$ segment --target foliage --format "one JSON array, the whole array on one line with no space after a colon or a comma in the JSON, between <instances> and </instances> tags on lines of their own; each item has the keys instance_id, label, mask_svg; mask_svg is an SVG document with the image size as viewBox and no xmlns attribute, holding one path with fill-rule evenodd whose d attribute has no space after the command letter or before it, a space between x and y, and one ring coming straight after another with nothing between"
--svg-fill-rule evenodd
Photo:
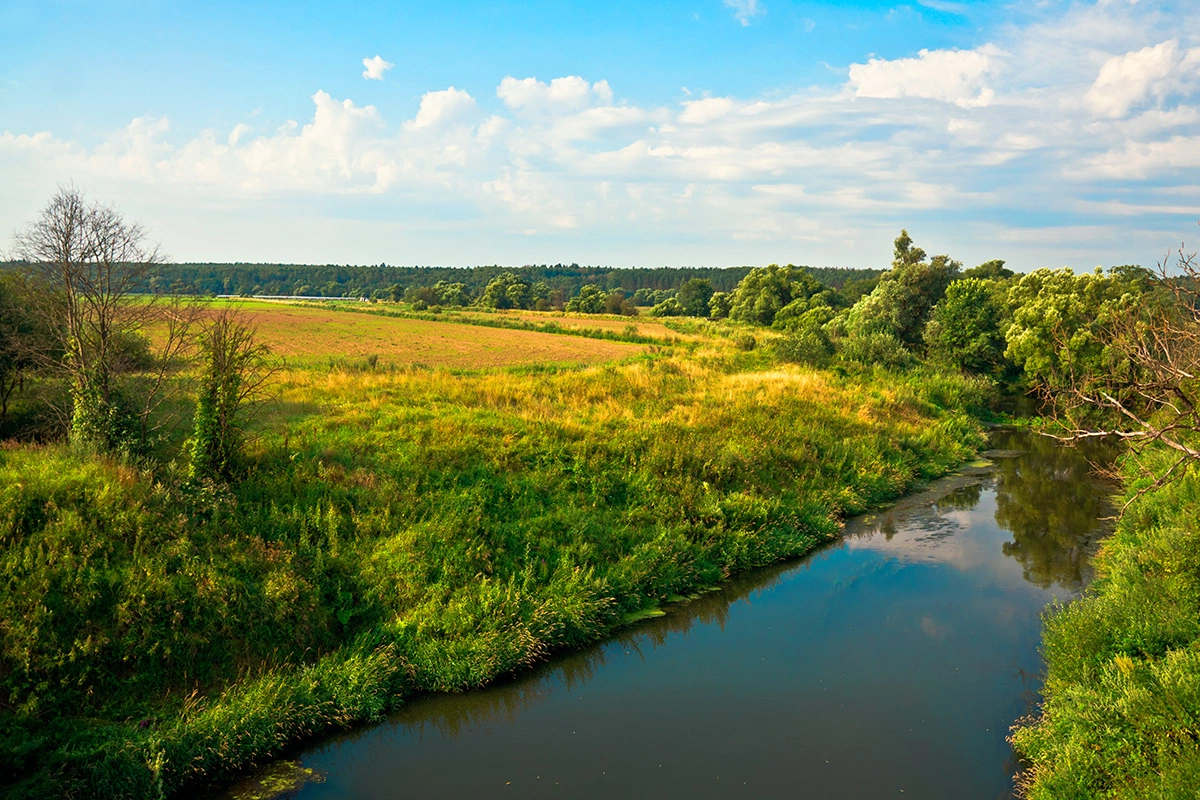
<instances>
[{"instance_id":1,"label":"foliage","mask_svg":"<svg viewBox=\"0 0 1200 800\"><path fill-rule=\"evenodd\" d=\"M1054 391L1064 388L1078 375L1102 373L1120 368L1118 355L1106 346L1103 328L1124 298L1127 303L1143 292L1137 280L1125 278L1115 273L1105 274L1098 269L1094 272L1077 275L1068 269L1040 269L1022 276L1009 290L1008 300L1013 309L1012 323L1006 332L1006 356L1023 369L1029 383Z\"/></svg>"},{"instance_id":2,"label":"foliage","mask_svg":"<svg viewBox=\"0 0 1200 800\"><path fill-rule=\"evenodd\" d=\"M675 298L683 310L683 315L697 317L708 316L710 301L714 293L711 281L702 279L691 279L683 284L679 289Z\"/></svg>"},{"instance_id":3,"label":"foliage","mask_svg":"<svg viewBox=\"0 0 1200 800\"><path fill-rule=\"evenodd\" d=\"M958 277L961 265L943 254L927 261L925 251L914 246L906 230L895 241L892 269L882 276L879 283L871 293L854 305L847 320L848 329L853 334L864 337L875 334L886 334L894 337L906 348L918 352L922 349L924 327L931 311L940 300L950 283Z\"/></svg>"},{"instance_id":4,"label":"foliage","mask_svg":"<svg viewBox=\"0 0 1200 800\"><path fill-rule=\"evenodd\" d=\"M1005 348L1005 340L1001 330L1002 310L995 300L988 282L979 278L967 278L951 282L943 297L934 308L924 332L926 350L931 359L974 374L994 373L1001 364Z\"/></svg>"},{"instance_id":5,"label":"foliage","mask_svg":"<svg viewBox=\"0 0 1200 800\"><path fill-rule=\"evenodd\" d=\"M727 292L714 292L710 298L709 303L709 311L708 316L713 319L723 319L728 317L732 307L733 297L731 293Z\"/></svg>"},{"instance_id":6,"label":"foliage","mask_svg":"<svg viewBox=\"0 0 1200 800\"><path fill-rule=\"evenodd\" d=\"M590 314L598 314L605 313L607 296L599 287L590 284L582 287L578 295L570 299L566 305L565 311Z\"/></svg>"},{"instance_id":7,"label":"foliage","mask_svg":"<svg viewBox=\"0 0 1200 800\"><path fill-rule=\"evenodd\" d=\"M530 308L534 300L530 283L519 278L515 273L505 271L489 282L479 299L479 305L487 308L504 309L516 308L521 309Z\"/></svg>"},{"instance_id":8,"label":"foliage","mask_svg":"<svg viewBox=\"0 0 1200 800\"><path fill-rule=\"evenodd\" d=\"M730 319L762 325L771 325L780 311L795 300L805 300L823 291L827 288L804 270L790 265L782 268L775 264L751 270L734 291L729 313Z\"/></svg>"},{"instance_id":9,"label":"foliage","mask_svg":"<svg viewBox=\"0 0 1200 800\"><path fill-rule=\"evenodd\" d=\"M206 322L199 336L201 356L200 383L197 393L192 436L185 445L189 465L188 477L193 481L218 481L230 479L241 455L244 426L271 371L265 362L268 349L257 340L249 321L236 311L227 308L219 311Z\"/></svg>"},{"instance_id":10,"label":"foliage","mask_svg":"<svg viewBox=\"0 0 1200 800\"><path fill-rule=\"evenodd\" d=\"M686 312L682 304L674 297L670 297L652 307L649 312L650 316L684 316Z\"/></svg>"},{"instance_id":11,"label":"foliage","mask_svg":"<svg viewBox=\"0 0 1200 800\"><path fill-rule=\"evenodd\" d=\"M1193 732L1200 727L1200 532L1194 523L1200 512L1200 473L1193 467L1180 480L1150 495L1137 495L1149 482L1130 462L1128 496L1134 500L1095 561L1100 576L1085 597L1055 609L1046 619L1042 645L1047 668L1040 715L1022 721L1013 731L1013 744L1030 765L1024 776L1025 795L1032 800L1047 798L1105 798L1192 797L1200 774L1200 753ZM1164 449L1153 456L1162 468L1173 459Z\"/></svg>"}]
</instances>

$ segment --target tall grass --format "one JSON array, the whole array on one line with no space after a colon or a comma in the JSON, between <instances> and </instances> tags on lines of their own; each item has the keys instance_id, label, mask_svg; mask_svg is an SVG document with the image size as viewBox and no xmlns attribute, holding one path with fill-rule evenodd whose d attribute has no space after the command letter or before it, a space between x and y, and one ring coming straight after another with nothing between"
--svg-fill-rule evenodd
<instances>
[{"instance_id":1,"label":"tall grass","mask_svg":"<svg viewBox=\"0 0 1200 800\"><path fill-rule=\"evenodd\" d=\"M1200 472L1194 468L1183 479L1135 501L1095 561L1100 577L1085 598L1055 609L1046 620L1042 645L1047 667L1043 709L1038 716L1023 721L1014 729L1013 742L1029 764L1023 780L1028 798L1194 798L1200 786L1200 525ZM1131 471L1129 493L1140 487Z\"/></svg>"},{"instance_id":2,"label":"tall grass","mask_svg":"<svg viewBox=\"0 0 1200 800\"><path fill-rule=\"evenodd\" d=\"M7 797L87 796L154 797L204 783L278 753L290 742L325 729L377 717L417 690L464 690L528 666L554 650L592 642L640 610L720 581L734 572L802 554L837 534L841 517L889 499L962 461L980 443L976 424L960 410L978 401L980 387L962 379L877 373L843 377L771 364L767 354L703 348L591 368L454 374L441 369L385 372L298 370L281 374L281 400L260 422L248 472L232 489L189 487L171 464L150 472L92 460L55 446L0 450L0 691L0 779Z\"/></svg>"}]
</instances>

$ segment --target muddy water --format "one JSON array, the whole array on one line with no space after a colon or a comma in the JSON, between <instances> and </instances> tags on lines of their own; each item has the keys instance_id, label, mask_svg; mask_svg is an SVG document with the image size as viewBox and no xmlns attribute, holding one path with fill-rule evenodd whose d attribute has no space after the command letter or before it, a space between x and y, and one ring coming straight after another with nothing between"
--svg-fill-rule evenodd
<instances>
[{"instance_id":1,"label":"muddy water","mask_svg":"<svg viewBox=\"0 0 1200 800\"><path fill-rule=\"evenodd\" d=\"M1111 487L1094 480L1089 462L1105 458L1099 450L1070 449L1020 432L997 431L987 459L882 513L851 520L841 541L800 561L746 575L584 651L564 655L524 676L481 691L418 698L384 723L327 739L234 788L234 796L260 796L263 778L286 795L304 798L483 797L596 797L1009 798L1016 764L1005 738L1012 721L1028 712L1039 682L1039 614L1052 599L1068 600L1086 586Z\"/></svg>"}]
</instances>

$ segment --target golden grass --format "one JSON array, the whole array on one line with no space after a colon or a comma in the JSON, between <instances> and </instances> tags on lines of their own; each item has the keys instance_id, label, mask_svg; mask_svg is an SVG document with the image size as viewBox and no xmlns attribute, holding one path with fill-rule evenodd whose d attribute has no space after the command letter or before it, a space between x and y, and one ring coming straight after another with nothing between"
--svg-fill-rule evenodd
<instances>
[{"instance_id":1,"label":"golden grass","mask_svg":"<svg viewBox=\"0 0 1200 800\"><path fill-rule=\"evenodd\" d=\"M259 336L274 353L299 364L323 362L330 358L360 359L374 355L384 364L409 365L466 369L553 364L592 364L625 358L644 352L643 346L614 341L447 322L408 319L325 309L320 307L247 302L238 306L252 317Z\"/></svg>"}]
</instances>

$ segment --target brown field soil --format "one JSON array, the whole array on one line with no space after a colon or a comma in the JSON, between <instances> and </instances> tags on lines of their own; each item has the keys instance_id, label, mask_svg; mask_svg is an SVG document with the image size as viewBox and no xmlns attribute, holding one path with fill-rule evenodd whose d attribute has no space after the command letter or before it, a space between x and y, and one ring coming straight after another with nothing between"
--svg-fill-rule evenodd
<instances>
[{"instance_id":1,"label":"brown field soil","mask_svg":"<svg viewBox=\"0 0 1200 800\"><path fill-rule=\"evenodd\" d=\"M360 359L375 354L383 364L412 365L466 369L543 364L590 364L629 357L644 351L642 346L620 342L475 325L407 319L266 302L250 302L236 304L251 317L260 337L274 353L298 364L322 362L330 358Z\"/></svg>"}]
</instances>

